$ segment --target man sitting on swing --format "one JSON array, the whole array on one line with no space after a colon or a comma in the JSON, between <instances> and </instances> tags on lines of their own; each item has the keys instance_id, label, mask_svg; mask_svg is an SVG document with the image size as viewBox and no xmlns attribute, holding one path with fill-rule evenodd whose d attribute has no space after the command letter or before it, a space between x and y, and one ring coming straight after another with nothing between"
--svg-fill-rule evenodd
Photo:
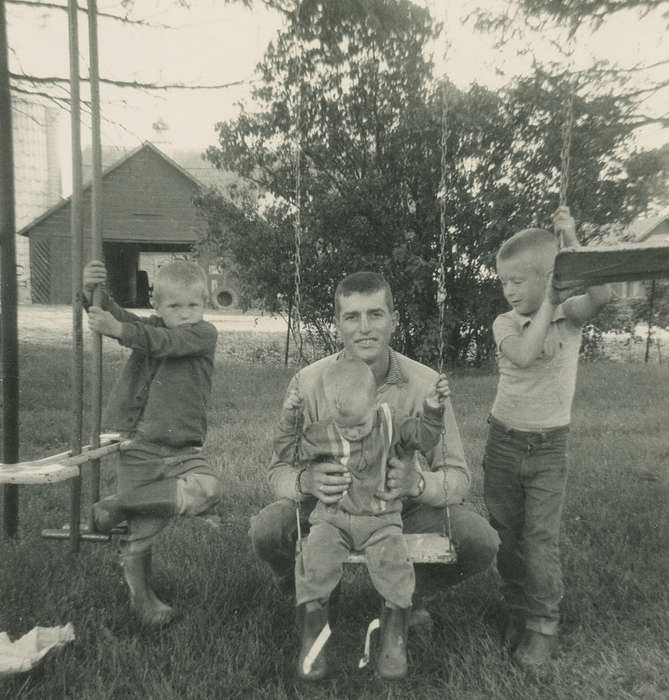
<instances>
[{"instance_id":1,"label":"man sitting on swing","mask_svg":"<svg viewBox=\"0 0 669 700\"><path fill-rule=\"evenodd\" d=\"M445 398L443 407L447 438L446 447L439 444L430 452L427 467L423 470L415 458L406 459L390 458L387 468L386 492L381 496L388 500L403 499L402 518L405 533L439 533L443 531L444 511L448 494L452 535L458 556L455 564L415 564L416 594L410 625L430 624L430 616L424 606L430 596L488 568L495 556L498 545L497 534L484 518L462 505L470 484L470 475L464 456L460 435L450 400ZM390 286L381 275L371 272L357 272L342 279L335 292L335 321L344 349L304 368L293 378L288 388L288 394L297 390L302 401L304 426L323 419L328 405L323 386L323 376L339 358L357 358L369 366L374 376L379 403L386 403L396 415L414 416L422 413L425 399L433 390L439 375L433 370L390 349L390 340L397 323ZM268 470L269 483L277 499L252 518L250 534L256 554L270 566L281 591L292 594L294 587L294 567L297 532L295 501L300 503L301 531L307 533L309 515L318 501L325 505L337 503L351 483L351 476L346 467L339 463L314 462L305 470L303 465L281 460L274 454Z\"/></svg>"}]
</instances>

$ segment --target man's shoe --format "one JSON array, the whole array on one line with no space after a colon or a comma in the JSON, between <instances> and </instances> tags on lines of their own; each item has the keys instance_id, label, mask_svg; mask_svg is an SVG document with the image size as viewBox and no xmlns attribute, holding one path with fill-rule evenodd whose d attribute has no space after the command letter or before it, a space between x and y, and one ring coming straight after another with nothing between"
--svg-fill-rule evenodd
<instances>
[{"instance_id":1,"label":"man's shoe","mask_svg":"<svg viewBox=\"0 0 669 700\"><path fill-rule=\"evenodd\" d=\"M328 670L327 666L326 649L330 633L330 627L328 621L328 603L322 605L315 601L310 603L299 606L297 610L298 624L301 628L301 647L298 660L297 674L302 680L315 681L323 679L326 675Z\"/></svg>"},{"instance_id":2,"label":"man's shoe","mask_svg":"<svg viewBox=\"0 0 669 700\"><path fill-rule=\"evenodd\" d=\"M546 668L550 661L557 655L558 647L558 640L556 635L548 635L530 629L526 629L521 642L512 657L513 662L524 670L531 672L539 672Z\"/></svg>"},{"instance_id":3,"label":"man's shoe","mask_svg":"<svg viewBox=\"0 0 669 700\"><path fill-rule=\"evenodd\" d=\"M525 632L525 620L523 615L513 612L509 612L504 625L503 634L503 646L509 653L513 654L520 644Z\"/></svg>"},{"instance_id":4,"label":"man's shoe","mask_svg":"<svg viewBox=\"0 0 669 700\"><path fill-rule=\"evenodd\" d=\"M407 645L409 621L411 611L410 607L406 609L392 608L384 605L381 615L380 626L380 647L377 662L377 669L381 678L388 680L400 679L405 677L408 669L407 656Z\"/></svg>"},{"instance_id":5,"label":"man's shoe","mask_svg":"<svg viewBox=\"0 0 669 700\"><path fill-rule=\"evenodd\" d=\"M415 631L420 634L427 634L432 631L434 624L433 619L429 611L424 607L414 607L411 611L408 624L410 629Z\"/></svg>"}]
</instances>

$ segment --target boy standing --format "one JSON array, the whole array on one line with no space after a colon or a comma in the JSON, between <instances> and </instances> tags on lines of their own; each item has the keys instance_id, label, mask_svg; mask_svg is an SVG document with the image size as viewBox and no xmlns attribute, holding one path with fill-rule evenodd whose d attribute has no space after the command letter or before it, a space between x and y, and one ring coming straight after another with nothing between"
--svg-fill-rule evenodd
<instances>
[{"instance_id":1,"label":"boy standing","mask_svg":"<svg viewBox=\"0 0 669 700\"><path fill-rule=\"evenodd\" d=\"M381 639L378 667L381 677L389 679L404 677L407 670L406 645L408 619L415 585L414 571L402 533L401 500L380 500L379 494L385 490L386 463L392 455L404 456L417 450L426 455L440 440L443 422L443 405L450 393L446 377L441 375L425 399L422 415L399 418L394 416L387 404L377 402L376 382L369 366L357 358L341 358L329 367L323 377L323 389L328 409L321 419L308 425L302 434L297 434L300 428L299 415L302 403L296 387L290 390L285 402L274 447L279 459L300 464L305 471L312 462L338 462L348 469L352 477L350 485L336 504L319 502L309 516L310 532L296 560L295 571L296 600L302 623L302 643L297 673L306 680L320 680L327 672L324 643L318 652L312 650L327 623L329 597L341 579L344 564L351 550L364 551L370 576L384 603L381 619Z\"/></svg>"},{"instance_id":2,"label":"boy standing","mask_svg":"<svg viewBox=\"0 0 669 700\"><path fill-rule=\"evenodd\" d=\"M501 541L497 560L508 616L503 638L518 666L537 671L556 653L560 602L564 593L559 555L559 533L567 476L566 448L575 386L582 325L592 318L610 299L609 286L591 287L578 296L576 287L559 292L552 286L552 269L558 249L558 237L543 229L524 229L503 243L497 255L497 272L512 310L497 317L493 325L500 380L489 420L489 433L483 462L485 502ZM554 217L554 227L566 247L577 245L574 221L566 207L559 207Z\"/></svg>"},{"instance_id":3,"label":"boy standing","mask_svg":"<svg viewBox=\"0 0 669 700\"><path fill-rule=\"evenodd\" d=\"M206 433L206 409L210 396L217 332L213 325L203 320L204 306L207 296L206 278L199 265L185 261L174 261L160 268L154 281L153 300L156 313L148 318L139 317L121 308L104 291L101 306L89 306L94 288L107 282L104 263L91 260L84 269L83 286L90 330L117 340L132 351L109 400L103 422L106 428L119 431L129 439L121 452L117 478L117 494L93 505L96 528L104 533L125 519L130 530L123 543L121 558L132 606L144 624L164 625L174 617L174 610L160 600L150 586L151 551L155 538L174 515L201 515L218 502L222 494L220 475L201 455Z\"/></svg>"}]
</instances>

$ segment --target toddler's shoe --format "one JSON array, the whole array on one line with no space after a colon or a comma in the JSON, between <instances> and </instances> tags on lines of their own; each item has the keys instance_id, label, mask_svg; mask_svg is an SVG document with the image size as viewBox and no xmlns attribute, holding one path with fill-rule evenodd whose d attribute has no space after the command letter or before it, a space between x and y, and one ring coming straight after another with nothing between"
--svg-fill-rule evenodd
<instances>
[{"instance_id":1,"label":"toddler's shoe","mask_svg":"<svg viewBox=\"0 0 669 700\"><path fill-rule=\"evenodd\" d=\"M327 643L330 633L330 627L328 621L328 603L321 604L316 600L298 607L297 612L298 624L301 628L301 647L298 660L298 675L302 680L315 681L323 679L327 674L328 669L326 655Z\"/></svg>"},{"instance_id":2,"label":"toddler's shoe","mask_svg":"<svg viewBox=\"0 0 669 700\"><path fill-rule=\"evenodd\" d=\"M407 645L409 621L411 609L391 608L384 604L381 616L380 625L380 647L377 662L377 669L380 677L387 680L394 680L404 678L408 671L407 652Z\"/></svg>"}]
</instances>

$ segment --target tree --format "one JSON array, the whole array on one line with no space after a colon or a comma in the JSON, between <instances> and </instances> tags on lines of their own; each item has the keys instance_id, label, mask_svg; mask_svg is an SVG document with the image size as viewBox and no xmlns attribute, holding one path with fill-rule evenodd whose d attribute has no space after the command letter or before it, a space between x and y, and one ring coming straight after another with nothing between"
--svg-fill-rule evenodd
<instances>
[{"instance_id":1,"label":"tree","mask_svg":"<svg viewBox=\"0 0 669 700\"><path fill-rule=\"evenodd\" d=\"M209 227L202 243L230 251L237 262L247 295L256 296L265 308L286 310L292 299L291 228L295 220L295 145L300 138L303 153L301 218L303 222L302 279L305 320L325 336L332 322L332 294L342 275L360 268L382 271L394 289L400 321L396 345L413 356L434 363L439 345L436 293L440 223L437 196L440 185L442 94L423 49L436 28L427 13L409 2L372 1L328 4L305 2L300 17L293 13L286 29L269 48L259 71L261 82L255 90L256 111L243 111L239 119L218 125L219 144L207 150L213 164L236 171L268 195L268 206L249 207L238 192L228 201L212 195L200 201ZM497 93L475 85L465 92L447 85L448 131L446 176L447 350L449 362L484 362L491 353L490 325L503 302L493 274L495 250L507 235L533 222L546 226L557 204L560 176L561 126L570 85L563 77L540 71ZM642 190L629 202L623 150L631 132L621 117L628 104L608 94L575 100L576 121L569 194L576 217L594 230L611 221L627 221L641 207ZM294 128L300 103L302 130Z\"/></svg>"}]
</instances>

